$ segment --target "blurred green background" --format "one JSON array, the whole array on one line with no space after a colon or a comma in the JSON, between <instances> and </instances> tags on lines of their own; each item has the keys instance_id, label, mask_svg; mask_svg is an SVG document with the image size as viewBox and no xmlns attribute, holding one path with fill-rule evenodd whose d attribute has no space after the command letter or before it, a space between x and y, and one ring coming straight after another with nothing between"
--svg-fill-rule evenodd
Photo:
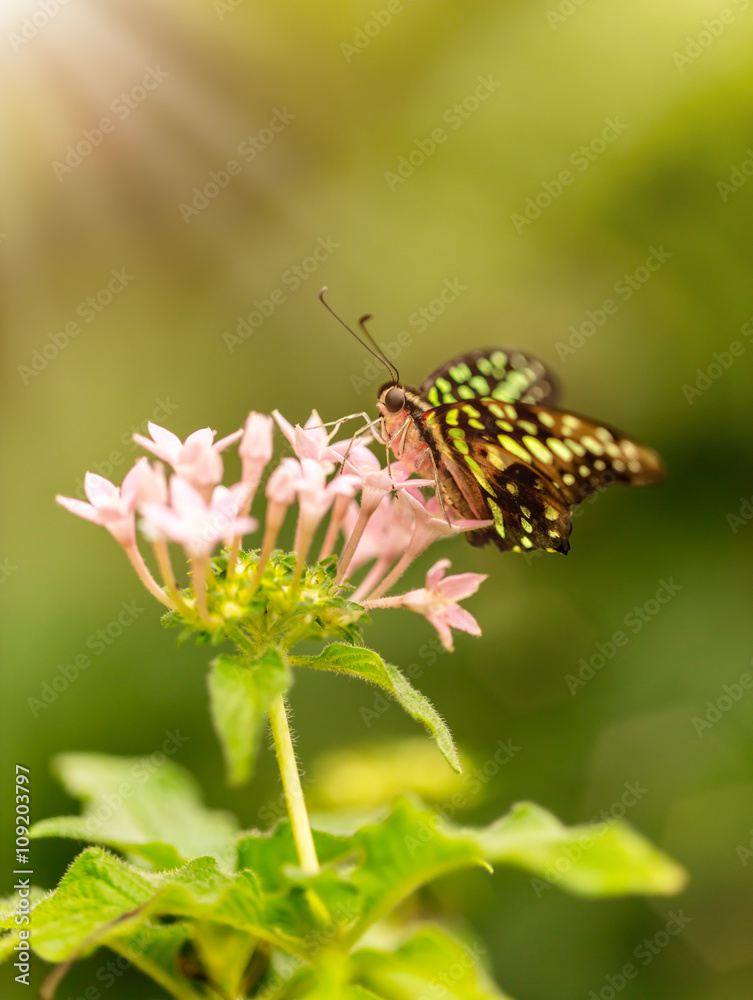
<instances>
[{"instance_id":1,"label":"blurred green background","mask_svg":"<svg viewBox=\"0 0 753 1000\"><path fill-rule=\"evenodd\" d=\"M179 649L110 536L55 507L54 493L76 494L86 468L120 480L135 456L129 435L154 416L182 436L206 424L225 434L238 427L251 407L302 421L315 405L326 419L373 407L376 384L365 354L320 307L315 292L327 283L333 307L352 320L368 310L381 343L400 343L401 377L414 384L451 355L479 346L514 344L544 358L564 384L564 401L659 448L671 475L657 490L609 490L576 518L571 555L528 558L444 543L455 568L491 574L469 606L485 630L482 639L460 636L455 655L426 656L429 625L408 613L376 616L367 638L394 664L422 667L419 685L448 719L464 752L483 764L503 739L521 748L486 786L467 820L490 820L519 798L532 798L572 823L614 808L631 782L643 789L626 818L691 869L691 885L680 900L584 902L552 890L538 897L522 873L473 874L437 888L445 905L461 912L484 943L501 985L516 998L610 998L610 982L629 961L640 968L624 997L738 1000L752 996L753 858L752 690L732 703L723 691L751 670L751 523L728 520L752 494L751 400L753 283L753 137L753 18L747 2L617 0L396 3L273 4L270 0L71 0L66 4L4 0L2 13L0 273L5 354L3 373L3 798L9 806L13 763L31 767L35 819L74 809L50 774L49 759L62 749L149 754L176 728L189 739L175 759L197 773L211 805L232 808L250 826L280 790L268 751L250 789L228 791L205 703L206 650ZM318 755L416 733L397 707L370 718L376 692L340 678L305 674L291 693L300 755L307 771ZM144 611L55 702L34 716L28 703L133 599ZM108 998L157 997L160 992L131 972L108 990L95 977L107 956L101 953L69 974L58 996L76 998L92 983ZM47 840L34 845L35 881L51 888L78 845ZM573 695L565 682L622 628L630 641ZM277 288L285 299L239 344L224 336ZM623 620L652 599L664 579L682 589L635 632ZM131 277L109 303L92 314L86 300L108 286L112 268ZM666 947L645 948L680 909L691 921ZM587 336L570 338L609 298L619 307ZM657 271L638 271L629 298L622 284L654 250L670 255ZM465 286L439 315L430 312L446 281ZM2 996L30 995L14 985L6 966ZM416 585L431 562L427 555L409 574ZM491 81L485 100L473 102L480 77ZM713 726L697 724L721 697ZM66 343L60 332L73 320L81 330ZM573 178L554 198L563 170ZM5 831L4 870L12 868Z\"/></svg>"}]
</instances>

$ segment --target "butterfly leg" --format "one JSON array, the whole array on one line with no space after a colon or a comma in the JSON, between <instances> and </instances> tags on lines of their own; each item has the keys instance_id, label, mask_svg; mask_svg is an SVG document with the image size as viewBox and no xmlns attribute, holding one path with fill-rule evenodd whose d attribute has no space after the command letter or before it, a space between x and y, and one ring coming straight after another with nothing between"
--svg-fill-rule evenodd
<instances>
[{"instance_id":1,"label":"butterfly leg","mask_svg":"<svg viewBox=\"0 0 753 1000\"><path fill-rule=\"evenodd\" d=\"M354 439L370 430L378 423L380 418L373 419L371 415L365 412L359 412L342 417L337 420L320 424L325 429L332 427L332 431L329 435L330 439L337 433L342 425L347 422L359 418L363 418L366 425L355 432Z\"/></svg>"}]
</instances>

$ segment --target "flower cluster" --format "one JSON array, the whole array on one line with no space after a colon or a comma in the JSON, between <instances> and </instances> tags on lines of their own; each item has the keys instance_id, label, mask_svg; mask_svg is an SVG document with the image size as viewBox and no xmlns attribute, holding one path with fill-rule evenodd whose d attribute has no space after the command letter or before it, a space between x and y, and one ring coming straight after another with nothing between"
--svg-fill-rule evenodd
<instances>
[{"instance_id":1,"label":"flower cluster","mask_svg":"<svg viewBox=\"0 0 753 1000\"><path fill-rule=\"evenodd\" d=\"M443 558L428 571L424 588L385 598L414 559L435 540L484 526L490 522L451 519L441 511L435 496L426 499L421 489L434 486L434 482L409 478L398 461L383 469L361 434L349 440L333 441L343 421L328 428L314 410L304 426L293 426L276 410L272 417L252 411L243 428L217 441L211 428L198 429L183 442L171 431L149 423L149 437L136 434L133 439L159 461L139 458L119 487L100 476L87 472L84 487L89 503L59 495L56 500L70 511L106 528L123 548L143 583L184 625L220 639L229 623L241 619L251 628L254 615L264 615L266 627L285 610L288 629L294 606L305 624L329 622L329 634L343 634L369 608L402 607L424 615L434 626L446 648L452 649L451 627L480 635L478 624L457 602L473 594L485 577L478 574L444 575L450 563ZM250 510L273 455L274 421L296 456L283 457L265 480L266 509L260 547L247 553L240 548L244 537L260 529ZM242 468L240 482L222 486L224 449L238 440ZM180 588L173 567L168 543L180 544L188 559L192 587ZM293 553L280 553L275 547L291 506L298 505ZM163 583L156 581L138 546L137 527L152 550ZM313 567L309 565L310 552L322 528L323 539ZM225 546L222 556L212 556L220 542Z\"/></svg>"}]
</instances>

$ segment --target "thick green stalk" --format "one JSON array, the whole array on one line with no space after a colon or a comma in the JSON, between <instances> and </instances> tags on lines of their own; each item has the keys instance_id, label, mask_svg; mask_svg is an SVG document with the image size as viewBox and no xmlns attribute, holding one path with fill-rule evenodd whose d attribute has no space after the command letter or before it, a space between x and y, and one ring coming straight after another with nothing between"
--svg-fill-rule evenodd
<instances>
[{"instance_id":1,"label":"thick green stalk","mask_svg":"<svg viewBox=\"0 0 753 1000\"><path fill-rule=\"evenodd\" d=\"M269 711L270 724L282 779L283 786L297 851L302 869L309 875L319 874L319 865L314 844L287 718L287 711L282 695L278 695L271 704Z\"/></svg>"}]
</instances>

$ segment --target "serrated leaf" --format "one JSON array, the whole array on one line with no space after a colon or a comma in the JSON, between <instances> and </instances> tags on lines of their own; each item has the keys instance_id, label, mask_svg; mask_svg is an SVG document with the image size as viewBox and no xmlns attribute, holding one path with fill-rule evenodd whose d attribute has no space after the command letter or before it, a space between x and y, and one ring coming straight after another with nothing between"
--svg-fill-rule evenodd
<instances>
[{"instance_id":1,"label":"serrated leaf","mask_svg":"<svg viewBox=\"0 0 753 1000\"><path fill-rule=\"evenodd\" d=\"M395 802L389 814L381 821L358 830L352 837L352 843L360 859L350 878L358 888L361 905L359 920L348 935L348 942L354 944L369 927L420 886L445 873L461 867L482 864L484 859L472 836L460 836L434 812L407 798L401 798Z\"/></svg>"},{"instance_id":2,"label":"serrated leaf","mask_svg":"<svg viewBox=\"0 0 753 1000\"><path fill-rule=\"evenodd\" d=\"M351 945L374 923L418 887L456 868L496 862L515 865L544 878L548 873L559 887L580 895L603 896L630 894L674 894L682 889L687 878L684 870L623 822L601 827L566 827L545 810L525 803L514 807L509 814L486 828L462 828L445 821L441 816L410 799L399 799L383 821L360 829L350 840L360 858L350 877L358 889L361 909L358 919L346 936Z\"/></svg>"},{"instance_id":3,"label":"serrated leaf","mask_svg":"<svg viewBox=\"0 0 753 1000\"><path fill-rule=\"evenodd\" d=\"M239 824L230 814L208 809L202 804L198 787L190 774L159 752L140 758L126 758L89 754L63 754L54 759L54 768L70 795L83 801L83 815L45 819L33 825L30 832L31 837L59 836L105 845L144 859L157 869L174 868L197 856L210 855L232 867L234 857L234 838Z\"/></svg>"},{"instance_id":4,"label":"serrated leaf","mask_svg":"<svg viewBox=\"0 0 753 1000\"><path fill-rule=\"evenodd\" d=\"M297 656L290 659L294 665L335 671L357 677L377 685L393 697L409 715L424 725L435 740L444 757L457 773L463 769L449 729L429 700L412 686L397 668L387 663L374 651L364 647L352 646L342 643L331 643L318 656L310 657Z\"/></svg>"},{"instance_id":5,"label":"serrated leaf","mask_svg":"<svg viewBox=\"0 0 753 1000\"><path fill-rule=\"evenodd\" d=\"M307 959L340 936L351 926L358 912L357 889L334 870L325 870L312 878L294 877L274 892L264 892L256 875L249 870L231 874L222 871L212 857L198 858L180 868L160 873L141 870L100 848L87 848L71 865L57 888L32 910L32 949L47 961L57 962L86 955L102 944L112 945L155 923L161 916L243 932L250 940L260 939L292 955ZM13 914L0 923L0 928L13 929Z\"/></svg>"},{"instance_id":6,"label":"serrated leaf","mask_svg":"<svg viewBox=\"0 0 753 1000\"><path fill-rule=\"evenodd\" d=\"M519 803L506 816L474 835L487 860L515 864L568 891L585 896L608 896L639 893L671 895L681 891L687 882L687 875L684 869L652 845L649 841L623 822L605 823L567 827L545 810L531 803Z\"/></svg>"},{"instance_id":7,"label":"serrated leaf","mask_svg":"<svg viewBox=\"0 0 753 1000\"><path fill-rule=\"evenodd\" d=\"M219 655L212 663L208 680L211 715L222 749L229 784L237 786L249 780L266 723L269 706L277 695L286 692L292 683L291 673L277 650L269 649L257 659Z\"/></svg>"}]
</instances>

